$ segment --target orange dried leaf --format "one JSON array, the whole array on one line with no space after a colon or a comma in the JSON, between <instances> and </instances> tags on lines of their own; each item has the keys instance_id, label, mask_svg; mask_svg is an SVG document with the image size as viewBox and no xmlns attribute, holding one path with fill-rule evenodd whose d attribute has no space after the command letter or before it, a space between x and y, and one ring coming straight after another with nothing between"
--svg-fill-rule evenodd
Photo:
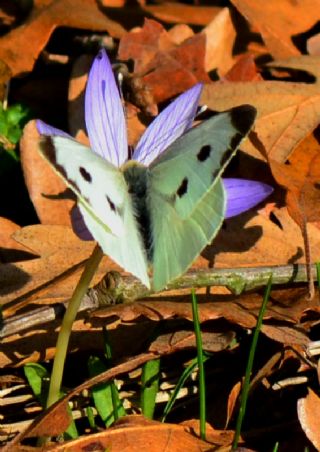
<instances>
[{"instance_id":1,"label":"orange dried leaf","mask_svg":"<svg viewBox=\"0 0 320 452\"><path fill-rule=\"evenodd\" d=\"M301 228L305 221L320 221L320 191L318 185L320 181L320 148L317 140L311 133L295 148L288 160L287 165L270 160L270 164L271 170L277 182L288 190L286 199L289 213Z\"/></svg>"},{"instance_id":2,"label":"orange dried leaf","mask_svg":"<svg viewBox=\"0 0 320 452\"><path fill-rule=\"evenodd\" d=\"M231 68L223 78L223 81L234 82L262 81L263 80L254 61L253 55L248 54L244 54L246 55L241 56L237 61Z\"/></svg>"},{"instance_id":3,"label":"orange dried leaf","mask_svg":"<svg viewBox=\"0 0 320 452\"><path fill-rule=\"evenodd\" d=\"M141 449L147 449L153 452L161 452L165 451L176 452L180 451L197 452L212 450L212 445L199 439L190 433L186 427L173 424L164 424L159 422L147 420L141 416L125 416L112 427L102 432L90 435L83 436L78 439L55 446L55 452L61 452L87 450L91 450L98 447L102 450L110 449L114 452L141 452Z\"/></svg>"},{"instance_id":4,"label":"orange dried leaf","mask_svg":"<svg viewBox=\"0 0 320 452\"><path fill-rule=\"evenodd\" d=\"M146 5L142 8L156 18L162 21L172 23L185 23L195 25L199 25L206 26L222 9L218 7L204 6L196 5L198 6L176 3L170 2L166 2L161 4L153 4Z\"/></svg>"},{"instance_id":5,"label":"orange dried leaf","mask_svg":"<svg viewBox=\"0 0 320 452\"><path fill-rule=\"evenodd\" d=\"M298 47L297 41L299 36L312 28L320 19L320 4L319 0L297 0L293 2L290 0L283 0L280 2L276 0L271 0L267 2L263 2L254 0L230 0L233 4L246 19L259 30L267 47L274 58L284 58L293 55L297 55L301 53Z\"/></svg>"},{"instance_id":6,"label":"orange dried leaf","mask_svg":"<svg viewBox=\"0 0 320 452\"><path fill-rule=\"evenodd\" d=\"M113 37L120 38L125 32L121 25L113 21L101 12L96 1L92 0L43 0L37 2L33 8L27 20L21 25L0 38L0 58L10 67L13 76L20 75L26 72L31 71L38 56L49 40L50 36L57 27L68 27L91 30L107 32Z\"/></svg>"},{"instance_id":7,"label":"orange dried leaf","mask_svg":"<svg viewBox=\"0 0 320 452\"><path fill-rule=\"evenodd\" d=\"M75 202L71 199L50 199L49 197L66 191L66 186L59 176L57 176L50 166L39 153L39 134L37 130L35 121L30 121L24 129L20 144L21 161L24 177L29 194L41 223L55 225L66 225L71 226L70 213Z\"/></svg>"},{"instance_id":8,"label":"orange dried leaf","mask_svg":"<svg viewBox=\"0 0 320 452\"><path fill-rule=\"evenodd\" d=\"M305 433L308 438L317 450L320 450L320 432L319 428L320 408L320 398L313 390L309 388L308 391L308 395L304 398L299 399L297 406L298 416L301 426Z\"/></svg>"},{"instance_id":9,"label":"orange dried leaf","mask_svg":"<svg viewBox=\"0 0 320 452\"><path fill-rule=\"evenodd\" d=\"M209 85L205 85L200 101L214 110L221 111L239 105L247 103L257 107L258 117L255 123L255 132L266 150L269 157L280 162L285 162L293 149L310 133L319 125L320 109L320 84L311 84L263 81L251 83L244 82L226 83L216 83ZM261 155L248 139L241 147L254 157L261 158Z\"/></svg>"},{"instance_id":10,"label":"orange dried leaf","mask_svg":"<svg viewBox=\"0 0 320 452\"><path fill-rule=\"evenodd\" d=\"M232 54L236 36L236 32L230 15L230 10L227 8L223 8L219 14L203 29L202 33L204 33L206 37L205 63L204 64L206 73L216 69L220 76L224 75L232 66L234 62L233 56Z\"/></svg>"},{"instance_id":11,"label":"orange dried leaf","mask_svg":"<svg viewBox=\"0 0 320 452\"><path fill-rule=\"evenodd\" d=\"M195 35L190 38L185 40L178 47L173 41L170 36L161 25L154 21L146 19L143 28L139 30L133 30L121 39L119 47L119 58L123 60L129 59L133 59L135 63L134 71L137 76L142 77L146 86L151 92L156 103L166 100L184 91L192 86L199 81L209 81L204 65L205 60L206 38L203 33Z\"/></svg>"}]
</instances>

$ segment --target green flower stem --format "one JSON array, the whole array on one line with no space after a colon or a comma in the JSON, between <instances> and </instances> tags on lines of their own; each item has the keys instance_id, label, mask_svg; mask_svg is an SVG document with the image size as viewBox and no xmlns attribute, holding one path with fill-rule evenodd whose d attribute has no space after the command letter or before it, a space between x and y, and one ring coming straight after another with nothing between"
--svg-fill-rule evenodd
<instances>
[{"instance_id":1,"label":"green flower stem","mask_svg":"<svg viewBox=\"0 0 320 452\"><path fill-rule=\"evenodd\" d=\"M47 408L56 402L60 397L60 391L64 367L68 345L73 323L76 317L81 301L85 294L101 260L103 256L103 253L99 246L97 245L87 262L84 270L69 302L65 313L59 333L56 346L56 353L54 359L47 402Z\"/></svg>"}]
</instances>

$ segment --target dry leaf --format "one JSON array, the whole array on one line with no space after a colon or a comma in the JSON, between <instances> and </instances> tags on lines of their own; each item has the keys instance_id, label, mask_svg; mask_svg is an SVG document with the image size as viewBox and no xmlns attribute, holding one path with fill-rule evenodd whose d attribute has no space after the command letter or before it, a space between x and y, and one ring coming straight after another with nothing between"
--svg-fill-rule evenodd
<instances>
[{"instance_id":1,"label":"dry leaf","mask_svg":"<svg viewBox=\"0 0 320 452\"><path fill-rule=\"evenodd\" d=\"M0 102L4 102L2 101L5 100L6 91L6 87L11 77L11 71L6 63L0 59Z\"/></svg>"},{"instance_id":2,"label":"dry leaf","mask_svg":"<svg viewBox=\"0 0 320 452\"><path fill-rule=\"evenodd\" d=\"M238 401L242 386L242 385L241 381L237 381L234 385L231 390L228 397L227 412L226 423L225 425L227 429L227 427L233 414Z\"/></svg>"},{"instance_id":3,"label":"dry leaf","mask_svg":"<svg viewBox=\"0 0 320 452\"><path fill-rule=\"evenodd\" d=\"M21 227L6 218L0 217L0 260L2 263L11 262L15 262L21 260L27 259L28 257L32 257L32 253L30 249L22 245L17 243L12 237L13 234L21 229Z\"/></svg>"},{"instance_id":4,"label":"dry leaf","mask_svg":"<svg viewBox=\"0 0 320 452\"><path fill-rule=\"evenodd\" d=\"M299 345L302 348L306 347L309 344L310 340L306 334L301 331L297 328L293 327L289 327L284 325L274 325L264 324L261 329L262 333L263 333L271 339L275 341L279 342L285 345L295 346Z\"/></svg>"},{"instance_id":5,"label":"dry leaf","mask_svg":"<svg viewBox=\"0 0 320 452\"><path fill-rule=\"evenodd\" d=\"M161 4L153 4L146 5L142 8L156 18L162 21L172 23L186 23L194 25L200 25L205 26L214 19L214 17L220 13L221 8L217 7L181 4L170 2L165 2Z\"/></svg>"},{"instance_id":6,"label":"dry leaf","mask_svg":"<svg viewBox=\"0 0 320 452\"><path fill-rule=\"evenodd\" d=\"M309 388L308 391L308 395L304 398L299 399L297 406L298 416L301 426L305 433L308 438L317 450L320 450L320 432L319 428L320 408L320 398L313 390Z\"/></svg>"},{"instance_id":7,"label":"dry leaf","mask_svg":"<svg viewBox=\"0 0 320 452\"><path fill-rule=\"evenodd\" d=\"M62 180L52 169L40 154L38 149L39 143L39 134L37 130L35 121L30 121L24 129L20 144L21 162L25 181L29 194L38 216L42 224L61 225L66 225L71 226L70 215L71 210L75 202L71 199L50 199L50 196L60 194L66 191L66 185Z\"/></svg>"},{"instance_id":8,"label":"dry leaf","mask_svg":"<svg viewBox=\"0 0 320 452\"><path fill-rule=\"evenodd\" d=\"M176 331L172 333L164 334L159 335L156 340L152 342L149 348L149 351L161 354L173 353L188 348L196 348L196 340L194 331L182 331ZM219 332L211 331L210 332L202 331L202 342L203 350L210 352L216 352L224 350L231 344L235 337L235 333L231 331L223 331Z\"/></svg>"},{"instance_id":9,"label":"dry leaf","mask_svg":"<svg viewBox=\"0 0 320 452\"><path fill-rule=\"evenodd\" d=\"M212 427L213 426L206 422L206 440L215 445L221 446L230 446L234 438L234 431L230 430L217 430ZM190 419L188 420L184 421L180 424L189 428L198 435L200 435L199 426L199 419ZM230 447L227 449L213 449L221 452L225 452L230 451ZM242 439L240 437L239 442L242 443Z\"/></svg>"},{"instance_id":10,"label":"dry leaf","mask_svg":"<svg viewBox=\"0 0 320 452\"><path fill-rule=\"evenodd\" d=\"M306 137L295 149L292 153L286 164L276 162L271 159L270 164L273 175L278 183L286 188L288 192L286 197L288 210L293 219L301 226L304 222L303 218L308 221L320 221L320 194L319 190L320 176L320 156L318 140L311 134Z\"/></svg>"},{"instance_id":11,"label":"dry leaf","mask_svg":"<svg viewBox=\"0 0 320 452\"><path fill-rule=\"evenodd\" d=\"M51 226L36 225L25 227L15 233L15 240L32 251L34 255L41 256L37 258L20 262L14 264L1 264L1 281L0 304L6 303L14 298L19 297L42 286L76 265L88 258L94 247L94 242L83 242L72 232L70 228L61 226ZM7 311L4 308L4 316ZM72 286L70 290L72 293Z\"/></svg>"},{"instance_id":12,"label":"dry leaf","mask_svg":"<svg viewBox=\"0 0 320 452\"><path fill-rule=\"evenodd\" d=\"M184 41L177 47L170 36L160 24L152 20L146 19L142 30L133 30L121 39L118 52L119 58L123 60L134 59L134 71L135 75L142 77L145 84L151 92L156 103L166 100L184 91L192 86L199 81L210 81L204 68L206 39L204 34L197 34Z\"/></svg>"},{"instance_id":13,"label":"dry leaf","mask_svg":"<svg viewBox=\"0 0 320 452\"><path fill-rule=\"evenodd\" d=\"M290 0L283 0L280 2L276 0L271 0L267 2L252 0L230 0L233 4L246 19L258 29L267 47L274 58L284 58L301 53L300 46L299 36L311 29L320 19L320 4L319 0L296 0L293 2Z\"/></svg>"},{"instance_id":14,"label":"dry leaf","mask_svg":"<svg viewBox=\"0 0 320 452\"><path fill-rule=\"evenodd\" d=\"M231 18L229 8L223 8L219 14L201 31L206 35L206 42L205 61L204 66L206 71L209 72L215 69L217 70L219 75L222 76L231 68L234 62L232 53L235 42L236 34Z\"/></svg>"},{"instance_id":15,"label":"dry leaf","mask_svg":"<svg viewBox=\"0 0 320 452\"><path fill-rule=\"evenodd\" d=\"M31 12L27 20L21 25L0 38L0 58L10 67L13 76L20 75L32 70L36 59L49 40L50 36L57 27L70 27L82 29L107 32L114 37L119 38L124 34L124 30L119 23L115 22L110 19L99 10L97 3L93 0L38 0Z\"/></svg>"},{"instance_id":16,"label":"dry leaf","mask_svg":"<svg viewBox=\"0 0 320 452\"><path fill-rule=\"evenodd\" d=\"M256 134L266 150L269 157L280 162L284 162L296 146L311 132L315 129L319 122L320 112L320 85L314 84L263 81L252 83L243 82L227 83L217 83L204 86L201 102L213 110L222 111L241 104L251 104L257 108L258 114L254 129ZM252 144L249 139L240 147L253 156L261 159L261 155Z\"/></svg>"},{"instance_id":17,"label":"dry leaf","mask_svg":"<svg viewBox=\"0 0 320 452\"><path fill-rule=\"evenodd\" d=\"M183 451L193 452L208 451L213 448L210 444L199 439L189 433L187 427L171 424L164 424L159 422L148 420L142 417L143 416L127 416L121 419L112 427L102 432L95 434L83 436L76 440L71 441L55 446L55 451L60 452L87 450L91 450L98 447L102 450L110 449L114 452L139 452L143 449L147 449L153 452L158 452L167 451L174 452Z\"/></svg>"},{"instance_id":18,"label":"dry leaf","mask_svg":"<svg viewBox=\"0 0 320 452\"><path fill-rule=\"evenodd\" d=\"M250 54L246 54L241 56L225 75L222 79L223 81L232 82L247 82L252 81L254 82L263 80L254 61L254 57Z\"/></svg>"}]
</instances>

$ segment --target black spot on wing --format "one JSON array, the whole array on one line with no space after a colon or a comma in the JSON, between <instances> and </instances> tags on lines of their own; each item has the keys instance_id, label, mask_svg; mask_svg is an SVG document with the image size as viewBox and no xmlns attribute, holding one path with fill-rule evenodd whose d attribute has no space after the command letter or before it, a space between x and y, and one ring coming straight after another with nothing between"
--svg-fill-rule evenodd
<instances>
[{"instance_id":1,"label":"black spot on wing","mask_svg":"<svg viewBox=\"0 0 320 452\"><path fill-rule=\"evenodd\" d=\"M51 136L44 136L41 138L40 145L41 149L44 155L48 160L56 169L68 182L71 186L75 188L76 191L80 192L80 191L76 183L69 178L67 173L64 167L57 162L55 145L53 140Z\"/></svg>"},{"instance_id":2,"label":"black spot on wing","mask_svg":"<svg viewBox=\"0 0 320 452\"><path fill-rule=\"evenodd\" d=\"M220 162L220 166L223 167L230 159L231 158L234 151L233 149L229 148L224 152L224 153L221 158Z\"/></svg>"},{"instance_id":3,"label":"black spot on wing","mask_svg":"<svg viewBox=\"0 0 320 452\"><path fill-rule=\"evenodd\" d=\"M249 105L242 105L232 109L229 111L231 118L231 123L243 136L246 135L252 126L256 117L257 111L253 106Z\"/></svg>"},{"instance_id":4,"label":"black spot on wing","mask_svg":"<svg viewBox=\"0 0 320 452\"><path fill-rule=\"evenodd\" d=\"M113 212L116 212L117 210L115 205L110 198L106 195L106 198L110 208Z\"/></svg>"},{"instance_id":5,"label":"black spot on wing","mask_svg":"<svg viewBox=\"0 0 320 452\"><path fill-rule=\"evenodd\" d=\"M92 176L91 175L85 168L81 167L80 166L79 171L84 180L90 183L91 183L92 179Z\"/></svg>"},{"instance_id":6,"label":"black spot on wing","mask_svg":"<svg viewBox=\"0 0 320 452\"><path fill-rule=\"evenodd\" d=\"M184 178L179 187L176 193L180 198L187 193L188 187L188 179L186 178Z\"/></svg>"},{"instance_id":7,"label":"black spot on wing","mask_svg":"<svg viewBox=\"0 0 320 452\"><path fill-rule=\"evenodd\" d=\"M204 145L200 150L197 155L197 159L202 162L208 159L211 153L211 149L212 150L210 145Z\"/></svg>"}]
</instances>

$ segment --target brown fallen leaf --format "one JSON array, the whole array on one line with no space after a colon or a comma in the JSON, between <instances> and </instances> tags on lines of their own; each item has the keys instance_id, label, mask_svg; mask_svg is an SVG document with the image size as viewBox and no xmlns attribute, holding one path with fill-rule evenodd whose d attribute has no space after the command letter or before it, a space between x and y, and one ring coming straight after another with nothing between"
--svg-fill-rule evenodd
<instances>
[{"instance_id":1,"label":"brown fallen leaf","mask_svg":"<svg viewBox=\"0 0 320 452\"><path fill-rule=\"evenodd\" d=\"M215 69L220 77L226 74L231 67L233 66L234 62L233 54L232 54L235 43L236 33L231 17L229 8L223 8L214 18L201 32L206 35L206 46L204 67L207 73Z\"/></svg>"},{"instance_id":2,"label":"brown fallen leaf","mask_svg":"<svg viewBox=\"0 0 320 452\"><path fill-rule=\"evenodd\" d=\"M76 59L73 65L69 83L68 96L68 117L69 133L84 144L89 145L89 141L86 135L84 101L84 94L89 71L93 60L92 56L86 55L82 55Z\"/></svg>"},{"instance_id":3,"label":"brown fallen leaf","mask_svg":"<svg viewBox=\"0 0 320 452\"><path fill-rule=\"evenodd\" d=\"M31 71L38 56L41 51L45 46L54 30L58 27L68 27L107 32L112 36L119 39L125 32L120 24L113 21L100 11L97 3L93 0L38 0L32 10L27 20L21 25L0 38L0 58L10 67L13 76L21 75L26 72Z\"/></svg>"},{"instance_id":4,"label":"brown fallen leaf","mask_svg":"<svg viewBox=\"0 0 320 452\"><path fill-rule=\"evenodd\" d=\"M226 429L228 425L232 416L233 416L234 411L238 402L240 393L241 393L242 383L243 382L239 381L234 384L234 385L231 390L228 397L227 409L227 413L225 427Z\"/></svg>"},{"instance_id":5,"label":"brown fallen leaf","mask_svg":"<svg viewBox=\"0 0 320 452\"><path fill-rule=\"evenodd\" d=\"M4 102L7 92L7 85L11 77L11 71L6 63L0 59L0 102Z\"/></svg>"},{"instance_id":6,"label":"brown fallen leaf","mask_svg":"<svg viewBox=\"0 0 320 452\"><path fill-rule=\"evenodd\" d=\"M177 47L169 35L162 26L153 20L146 19L143 28L139 31L133 30L122 38L119 45L118 55L121 60L134 59L134 74L140 77L143 77L143 81L150 90L156 103L166 100L184 91L192 86L199 81L208 82L209 78L206 73L204 66L205 58L206 38L204 34L199 33L184 41Z\"/></svg>"},{"instance_id":7,"label":"brown fallen leaf","mask_svg":"<svg viewBox=\"0 0 320 452\"><path fill-rule=\"evenodd\" d=\"M217 446L231 446L234 436L234 431L230 430L218 430L214 428L208 423L206 423L206 439L211 443ZM199 419L188 419L190 420L182 421L181 425L188 427L194 432L198 435L200 434L199 427ZM215 449L220 452L225 452L230 451L230 447L226 448ZM238 442L242 443L242 438L240 438Z\"/></svg>"},{"instance_id":8,"label":"brown fallen leaf","mask_svg":"<svg viewBox=\"0 0 320 452\"><path fill-rule=\"evenodd\" d=\"M314 292L310 270L310 262L313 261L313 251L310 246L307 226L307 222L312 222L320 221L320 195L318 186L320 182L320 172L319 168L320 160L319 143L313 134L310 134L295 148L286 164L277 162L271 159L269 162L273 175L279 184L286 188L286 201L289 214L299 226L304 240L304 244L307 267L309 275L309 287L310 297L312 297Z\"/></svg>"},{"instance_id":9,"label":"brown fallen leaf","mask_svg":"<svg viewBox=\"0 0 320 452\"><path fill-rule=\"evenodd\" d=\"M237 105L250 104L257 108L258 114L254 130L266 150L269 157L280 162L284 162L296 146L310 133L318 126L320 114L320 84L291 83L287 82L264 81L249 83L245 82L223 83L219 82L209 85L205 85L200 102L217 111L225 110ZM261 160L261 155L250 140L246 140L241 146L247 153Z\"/></svg>"},{"instance_id":10,"label":"brown fallen leaf","mask_svg":"<svg viewBox=\"0 0 320 452\"><path fill-rule=\"evenodd\" d=\"M186 23L194 25L200 25L205 26L219 14L222 8L211 6L191 5L169 2L165 2L160 4L149 4L144 6L143 10L149 13L159 20L170 23Z\"/></svg>"},{"instance_id":11,"label":"brown fallen leaf","mask_svg":"<svg viewBox=\"0 0 320 452\"><path fill-rule=\"evenodd\" d=\"M288 210L292 218L301 226L303 216L306 221L313 222L320 221L320 194L318 186L320 182L320 154L318 141L313 134L310 134L294 149L285 164L270 160L270 165L273 175L278 183L287 189L287 198L286 198Z\"/></svg>"},{"instance_id":12,"label":"brown fallen leaf","mask_svg":"<svg viewBox=\"0 0 320 452\"><path fill-rule=\"evenodd\" d=\"M318 395L310 388L308 388L308 395L305 397L298 400L297 407L298 417L302 428L308 438L317 450L320 450L320 434L319 427L320 405L320 399Z\"/></svg>"},{"instance_id":13,"label":"brown fallen leaf","mask_svg":"<svg viewBox=\"0 0 320 452\"><path fill-rule=\"evenodd\" d=\"M294 327L290 327L286 325L278 325L262 324L261 332L271 339L285 345L296 346L300 346L302 350L309 344L310 340L307 335L298 328Z\"/></svg>"},{"instance_id":14,"label":"brown fallen leaf","mask_svg":"<svg viewBox=\"0 0 320 452\"><path fill-rule=\"evenodd\" d=\"M159 335L156 340L152 342L148 350L154 352L161 354L173 353L188 348L195 348L196 344L196 340L194 331L189 331L183 330L181 331L176 331L172 333L164 334ZM202 342L203 350L210 352L216 352L224 350L231 344L235 337L235 332L231 331L223 331L217 332L213 330L209 332L202 331Z\"/></svg>"},{"instance_id":15,"label":"brown fallen leaf","mask_svg":"<svg viewBox=\"0 0 320 452\"><path fill-rule=\"evenodd\" d=\"M75 201L71 199L50 199L50 196L60 194L66 191L66 186L59 176L57 176L50 166L40 154L38 149L39 143L39 134L37 130L35 121L31 121L25 126L20 143L21 162L25 181L30 197L39 218L42 224L61 225L71 226L70 213Z\"/></svg>"},{"instance_id":16,"label":"brown fallen leaf","mask_svg":"<svg viewBox=\"0 0 320 452\"><path fill-rule=\"evenodd\" d=\"M225 75L222 79L222 81L232 82L236 82L263 81L262 77L259 72L254 60L253 56L250 54L245 54L240 57Z\"/></svg>"},{"instance_id":17,"label":"brown fallen leaf","mask_svg":"<svg viewBox=\"0 0 320 452\"><path fill-rule=\"evenodd\" d=\"M307 40L307 50L308 54L316 56L320 56L320 34L318 33Z\"/></svg>"},{"instance_id":18,"label":"brown fallen leaf","mask_svg":"<svg viewBox=\"0 0 320 452\"><path fill-rule=\"evenodd\" d=\"M28 248L22 245L17 243L11 236L22 228L8 219L0 217L0 261L3 263L14 262L32 257L32 251Z\"/></svg>"},{"instance_id":19,"label":"brown fallen leaf","mask_svg":"<svg viewBox=\"0 0 320 452\"><path fill-rule=\"evenodd\" d=\"M165 424L155 421L145 419L144 416L134 415L121 418L114 426L102 432L90 435L83 436L78 439L55 446L55 451L70 451L91 450L92 447L106 449L111 449L115 452L140 452L142 448L146 448L155 452L165 451L169 450L173 452L182 450L193 452L207 451L212 450L212 445L190 434L188 427L172 424Z\"/></svg>"},{"instance_id":20,"label":"brown fallen leaf","mask_svg":"<svg viewBox=\"0 0 320 452\"><path fill-rule=\"evenodd\" d=\"M311 29L319 20L320 2L317 0L299 0L292 2L289 0L283 0L280 2L273 0L266 2L251 0L231 0L232 3L245 18L258 29L268 49L274 58L284 58L301 53L301 44L299 38L304 33Z\"/></svg>"},{"instance_id":21,"label":"brown fallen leaf","mask_svg":"<svg viewBox=\"0 0 320 452\"><path fill-rule=\"evenodd\" d=\"M11 264L0 264L1 269L0 274L1 283L0 300L0 304L4 304L18 297L20 297L41 287L53 280L64 272L86 260L92 252L94 246L94 242L84 242L77 238L70 228L61 226L52 227L54 226L32 225L34 226L24 227L15 233L15 240L19 243L31 250L33 254L40 257ZM9 308L4 309L4 315L9 314ZM70 286L69 296L72 292L74 286Z\"/></svg>"}]
</instances>

